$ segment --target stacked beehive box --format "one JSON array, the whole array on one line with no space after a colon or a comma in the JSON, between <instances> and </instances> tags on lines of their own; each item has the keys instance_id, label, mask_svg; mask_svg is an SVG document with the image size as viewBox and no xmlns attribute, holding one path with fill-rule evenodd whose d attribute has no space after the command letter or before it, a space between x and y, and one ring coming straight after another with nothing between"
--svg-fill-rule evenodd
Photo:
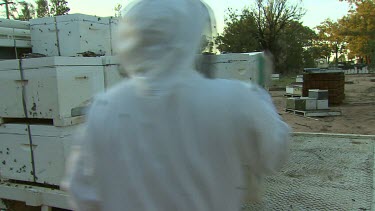
<instances>
[{"instance_id":1,"label":"stacked beehive box","mask_svg":"<svg viewBox=\"0 0 375 211\"><path fill-rule=\"evenodd\" d=\"M303 81L303 96L308 96L309 93L308 93L310 89L315 89L328 90L329 97L328 97L330 105L337 105L342 103L345 98L345 76L344 72L340 71L338 72L316 73L308 73L304 74Z\"/></svg>"},{"instance_id":2,"label":"stacked beehive box","mask_svg":"<svg viewBox=\"0 0 375 211\"><path fill-rule=\"evenodd\" d=\"M9 59L16 59L20 54L25 53L31 52L30 26L29 22L20 21L4 19L0 19L0 60Z\"/></svg>"},{"instance_id":3,"label":"stacked beehive box","mask_svg":"<svg viewBox=\"0 0 375 211\"><path fill-rule=\"evenodd\" d=\"M49 56L77 56L88 52L100 55L112 55L114 50L114 35L118 23L117 19L97 17L80 14L72 14L74 15L69 15L36 19L30 20L31 28L31 42L33 49L33 53L37 53Z\"/></svg>"},{"instance_id":4,"label":"stacked beehive box","mask_svg":"<svg viewBox=\"0 0 375 211\"><path fill-rule=\"evenodd\" d=\"M216 78L238 80L246 82L252 82L264 87L268 86L272 78L272 67L263 52L256 52L252 53L236 53L217 55L203 55L200 59L202 63L197 65L197 69L201 72L207 76L211 78Z\"/></svg>"},{"instance_id":5,"label":"stacked beehive box","mask_svg":"<svg viewBox=\"0 0 375 211\"><path fill-rule=\"evenodd\" d=\"M288 98L287 100L286 109L300 111L314 111L329 110L328 90L324 90L312 89L314 90L309 90L308 95L308 97L296 97Z\"/></svg>"},{"instance_id":6,"label":"stacked beehive box","mask_svg":"<svg viewBox=\"0 0 375 211\"><path fill-rule=\"evenodd\" d=\"M116 21L110 18L101 18L82 15L69 15L53 18L46 18L33 20L31 25L31 41L33 45L33 53L40 53L49 57L29 58L0 61L0 173L1 178L22 181L53 185L59 185L64 174L65 165L74 132L80 123L84 122L84 113L95 95L106 90L124 78L118 73L119 63L113 56L87 58L81 57L83 53L98 55L102 54L111 55L113 51L111 39L114 30L110 25Z\"/></svg>"}]
</instances>

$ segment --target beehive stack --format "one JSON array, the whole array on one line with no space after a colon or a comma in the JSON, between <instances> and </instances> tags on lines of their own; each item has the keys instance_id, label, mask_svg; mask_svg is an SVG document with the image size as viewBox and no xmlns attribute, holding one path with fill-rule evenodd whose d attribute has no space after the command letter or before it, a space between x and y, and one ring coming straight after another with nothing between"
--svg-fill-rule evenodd
<instances>
[{"instance_id":1,"label":"beehive stack","mask_svg":"<svg viewBox=\"0 0 375 211\"><path fill-rule=\"evenodd\" d=\"M23 58L0 61L0 174L0 179L29 182L59 186L64 174L65 162L69 153L75 131L85 119L85 113L95 95L105 91L124 78L118 73L119 63L112 55L113 51L112 36L115 30L112 26L117 25L114 18L101 18L79 14L37 19L33 20L31 26L31 42L33 46L33 58ZM103 54L108 55L104 57L98 57ZM86 55L93 58L85 58Z\"/></svg>"},{"instance_id":2,"label":"beehive stack","mask_svg":"<svg viewBox=\"0 0 375 211\"><path fill-rule=\"evenodd\" d=\"M15 59L23 53L27 53L31 52L30 26L29 22L23 21L12 20L4 19L0 19L0 60L9 59Z\"/></svg>"},{"instance_id":3,"label":"beehive stack","mask_svg":"<svg viewBox=\"0 0 375 211\"><path fill-rule=\"evenodd\" d=\"M329 96L329 104L332 105L338 105L342 103L345 98L345 76L344 72L329 72L325 73L308 73L304 74L303 81L304 79L303 86L303 96L308 96L310 88L311 89L315 89L328 90Z\"/></svg>"}]
</instances>

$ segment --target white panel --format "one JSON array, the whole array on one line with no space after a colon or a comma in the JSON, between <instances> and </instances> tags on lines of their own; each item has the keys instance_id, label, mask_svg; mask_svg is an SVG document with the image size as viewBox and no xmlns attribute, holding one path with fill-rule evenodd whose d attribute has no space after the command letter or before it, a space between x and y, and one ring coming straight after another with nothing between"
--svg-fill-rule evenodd
<instances>
[{"instance_id":1,"label":"white panel","mask_svg":"<svg viewBox=\"0 0 375 211\"><path fill-rule=\"evenodd\" d=\"M0 117L17 118L25 118L22 100L22 85L25 84L25 94L27 114L29 118L55 119L72 117L72 109L79 107L85 106L97 93L104 92L104 72L102 64L103 62L101 58L86 58L50 57L48 58L39 58L22 60L23 71L25 80L21 81L20 71L18 69L18 60L0 62L3 66L2 69L9 69L0 72L0 95L1 99L8 99L0 101ZM111 79L116 80L116 75L110 77Z\"/></svg>"},{"instance_id":2,"label":"white panel","mask_svg":"<svg viewBox=\"0 0 375 211\"><path fill-rule=\"evenodd\" d=\"M33 53L38 53L43 54L49 56L58 55L58 49L56 33L56 28L54 22L54 18L50 17L47 18L35 19L30 20L31 26L31 39L32 49Z\"/></svg>"},{"instance_id":3,"label":"white panel","mask_svg":"<svg viewBox=\"0 0 375 211\"><path fill-rule=\"evenodd\" d=\"M30 27L30 22L26 21L11 20L7 19L0 18L0 27L14 28L21 29L28 29L29 31Z\"/></svg>"},{"instance_id":4,"label":"white panel","mask_svg":"<svg viewBox=\"0 0 375 211\"><path fill-rule=\"evenodd\" d=\"M104 92L104 80L103 67L97 66L87 67L89 66L83 66L79 67L58 67L57 70L58 84L57 91L59 112L54 117L59 118L71 117L72 108L73 109L78 107L87 106L94 96L99 93Z\"/></svg>"},{"instance_id":5,"label":"white panel","mask_svg":"<svg viewBox=\"0 0 375 211\"><path fill-rule=\"evenodd\" d=\"M57 24L54 23L54 19L48 18L43 18L30 21L32 22L31 30L33 50L34 53L40 53L45 54L48 56L58 56L58 50L57 46L60 46L60 50L61 56L76 56L80 53L90 51L99 54L111 55L112 50L111 39L110 18L103 18L79 14L75 14L71 15L65 15L56 17ZM56 25L58 30L56 34Z\"/></svg>"},{"instance_id":6,"label":"white panel","mask_svg":"<svg viewBox=\"0 0 375 211\"><path fill-rule=\"evenodd\" d=\"M293 94L294 89L292 88L294 87L286 87L286 93L289 94Z\"/></svg>"},{"instance_id":7,"label":"white panel","mask_svg":"<svg viewBox=\"0 0 375 211\"><path fill-rule=\"evenodd\" d=\"M29 143L29 138L26 125L8 124L6 125L1 125L0 128L0 176L1 178L32 182L34 179L32 170L31 157L31 151Z\"/></svg>"},{"instance_id":8,"label":"white panel","mask_svg":"<svg viewBox=\"0 0 375 211\"><path fill-rule=\"evenodd\" d=\"M249 69L249 65L248 61L235 61L237 62L225 63L219 63L214 65L215 75L216 78L230 79L234 79L239 80L250 82L252 78L252 74Z\"/></svg>"},{"instance_id":9,"label":"white panel","mask_svg":"<svg viewBox=\"0 0 375 211\"><path fill-rule=\"evenodd\" d=\"M107 24L102 24L94 22L85 21L81 21L75 20L76 21L58 22L57 26L59 30L59 37L60 43L61 55L66 56L75 56L79 53L90 51L99 54L105 54L110 55L111 51L110 40L109 21Z\"/></svg>"},{"instance_id":10,"label":"white panel","mask_svg":"<svg viewBox=\"0 0 375 211\"><path fill-rule=\"evenodd\" d=\"M79 107L85 106L97 93L104 92L104 83L103 68L100 66L60 66L56 67L25 70L25 78L29 81L26 87L27 110L31 118L53 119L66 118L71 117L72 109Z\"/></svg>"},{"instance_id":11,"label":"white panel","mask_svg":"<svg viewBox=\"0 0 375 211\"><path fill-rule=\"evenodd\" d=\"M329 108L329 101L327 100L317 100L317 109L320 110L328 110Z\"/></svg>"},{"instance_id":12,"label":"white panel","mask_svg":"<svg viewBox=\"0 0 375 211\"><path fill-rule=\"evenodd\" d=\"M6 71L0 71L0 117L6 118L8 117L19 118L23 118L25 117L23 105L22 100L23 102L22 91L22 86L25 81L21 81L21 78L19 70L8 70Z\"/></svg>"},{"instance_id":13,"label":"white panel","mask_svg":"<svg viewBox=\"0 0 375 211\"><path fill-rule=\"evenodd\" d=\"M305 109L308 110L316 110L317 108L317 100L312 98L301 97L300 99L306 100L305 101Z\"/></svg>"},{"instance_id":14,"label":"white panel","mask_svg":"<svg viewBox=\"0 0 375 211\"><path fill-rule=\"evenodd\" d=\"M62 179L64 175L66 162L70 152L70 148L73 140L74 133L77 127L63 127L41 126L31 126L31 130L32 134L33 144L37 146L34 151L34 155L36 174L36 180L38 183L42 183L54 185L60 185Z\"/></svg>"},{"instance_id":15,"label":"white panel","mask_svg":"<svg viewBox=\"0 0 375 211\"><path fill-rule=\"evenodd\" d=\"M60 66L101 66L102 64L102 59L100 58L76 57L45 57L41 58L36 58L26 59L22 60L22 65L24 69L29 69L45 67Z\"/></svg>"},{"instance_id":16,"label":"white panel","mask_svg":"<svg viewBox=\"0 0 375 211\"><path fill-rule=\"evenodd\" d=\"M213 55L211 60L212 68L214 73L214 77L217 78L229 79L240 80L246 82L252 81L258 83L260 76L264 70L259 70L259 62L261 52L255 52L253 53L238 53L218 55Z\"/></svg>"},{"instance_id":17,"label":"white panel","mask_svg":"<svg viewBox=\"0 0 375 211\"><path fill-rule=\"evenodd\" d=\"M44 68L42 69L30 69L24 70L24 77L28 82L25 88L26 89L25 93L27 113L29 118L53 119L56 113L58 113L58 106L57 85L56 72L54 68Z\"/></svg>"}]
</instances>

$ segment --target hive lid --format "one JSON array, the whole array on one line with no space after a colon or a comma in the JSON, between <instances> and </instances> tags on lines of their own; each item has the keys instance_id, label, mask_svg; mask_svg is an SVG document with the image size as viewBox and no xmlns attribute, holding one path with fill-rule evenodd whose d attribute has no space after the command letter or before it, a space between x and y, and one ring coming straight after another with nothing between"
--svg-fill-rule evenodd
<instances>
[{"instance_id":1,"label":"hive lid","mask_svg":"<svg viewBox=\"0 0 375 211\"><path fill-rule=\"evenodd\" d=\"M58 16L56 17L56 21L59 22L80 22L85 21L94 23L103 24L109 25L110 19L109 17L100 17L87 15L76 13L78 14L73 14ZM46 17L44 18L31 19L30 21L30 25L32 26L39 25L43 25L54 24L55 22L55 18L53 17ZM115 20L112 21L115 22Z\"/></svg>"},{"instance_id":2,"label":"hive lid","mask_svg":"<svg viewBox=\"0 0 375 211\"><path fill-rule=\"evenodd\" d=\"M109 25L110 18L108 17L100 17L88 15L80 14L71 14L69 15L57 16L56 19L57 22L66 22L85 21L94 23L103 24Z\"/></svg>"},{"instance_id":3,"label":"hive lid","mask_svg":"<svg viewBox=\"0 0 375 211\"><path fill-rule=\"evenodd\" d=\"M262 54L262 52L256 52L252 53L232 53L228 54L214 55L215 61L214 59L214 63L226 63L229 61L249 61L247 60L258 58L256 57L260 54Z\"/></svg>"},{"instance_id":4,"label":"hive lid","mask_svg":"<svg viewBox=\"0 0 375 211\"><path fill-rule=\"evenodd\" d=\"M102 59L99 57L44 57L40 58L36 58L24 59L22 61L22 67L25 69L29 69L45 67L66 66L102 66Z\"/></svg>"},{"instance_id":5,"label":"hive lid","mask_svg":"<svg viewBox=\"0 0 375 211\"><path fill-rule=\"evenodd\" d=\"M30 20L30 24L31 26L40 25L45 25L54 24L55 20L54 21L54 17L45 17L43 18L32 19Z\"/></svg>"}]
</instances>

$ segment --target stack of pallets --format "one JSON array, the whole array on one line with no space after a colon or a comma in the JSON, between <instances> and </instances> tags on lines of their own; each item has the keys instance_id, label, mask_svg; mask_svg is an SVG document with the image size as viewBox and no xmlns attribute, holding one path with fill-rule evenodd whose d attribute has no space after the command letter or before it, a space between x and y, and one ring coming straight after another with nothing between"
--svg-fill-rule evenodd
<instances>
[{"instance_id":1,"label":"stack of pallets","mask_svg":"<svg viewBox=\"0 0 375 211\"><path fill-rule=\"evenodd\" d=\"M344 72L340 71L336 72L332 71L334 72L321 73L323 72L317 73L308 73L304 74L303 83L303 96L308 96L309 89L313 89L328 90L329 97L328 97L330 106L331 105L338 105L342 103L345 98L345 76Z\"/></svg>"}]
</instances>

